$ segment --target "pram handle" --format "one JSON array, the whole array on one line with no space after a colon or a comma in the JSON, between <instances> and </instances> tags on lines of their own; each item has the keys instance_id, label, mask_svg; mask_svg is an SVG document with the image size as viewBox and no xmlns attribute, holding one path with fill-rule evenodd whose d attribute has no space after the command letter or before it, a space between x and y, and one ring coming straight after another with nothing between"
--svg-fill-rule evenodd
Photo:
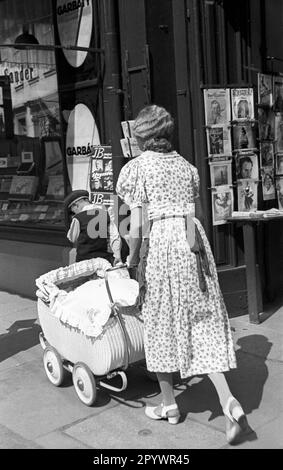
<instances>
[{"instance_id":1,"label":"pram handle","mask_svg":"<svg viewBox=\"0 0 283 470\"><path fill-rule=\"evenodd\" d=\"M106 273L109 272L120 269L123 269L128 268L127 264L125 263L121 264L123 263L120 264L110 268L106 269Z\"/></svg>"}]
</instances>

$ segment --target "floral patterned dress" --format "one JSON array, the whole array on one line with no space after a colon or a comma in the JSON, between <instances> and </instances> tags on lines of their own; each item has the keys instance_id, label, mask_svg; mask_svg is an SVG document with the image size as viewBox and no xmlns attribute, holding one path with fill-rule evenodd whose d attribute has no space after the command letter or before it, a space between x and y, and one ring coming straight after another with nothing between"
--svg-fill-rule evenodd
<instances>
[{"instance_id":1,"label":"floral patterned dress","mask_svg":"<svg viewBox=\"0 0 283 470\"><path fill-rule=\"evenodd\" d=\"M226 309L220 289L214 258L202 225L194 216L195 199L199 194L199 176L196 168L175 152L164 154L148 151L127 163L121 170L117 184L117 194L132 208L139 206L146 207L148 218L154 219L149 238L149 248L145 268L146 291L142 308L144 323L144 340L146 361L148 370L156 372L171 372L180 371L181 377L185 378L190 376L216 372L223 372L236 367L236 362L230 326ZM206 291L200 289L196 258L188 243L184 217L179 217L189 213L197 226L205 248L210 269L210 275L205 275ZM162 218L162 214L178 216Z\"/></svg>"}]
</instances>

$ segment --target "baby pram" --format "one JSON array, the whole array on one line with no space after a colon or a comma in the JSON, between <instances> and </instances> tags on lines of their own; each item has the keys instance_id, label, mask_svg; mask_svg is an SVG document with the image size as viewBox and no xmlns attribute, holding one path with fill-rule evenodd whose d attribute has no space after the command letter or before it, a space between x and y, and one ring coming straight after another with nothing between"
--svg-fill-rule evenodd
<instances>
[{"instance_id":1,"label":"baby pram","mask_svg":"<svg viewBox=\"0 0 283 470\"><path fill-rule=\"evenodd\" d=\"M46 374L51 383L56 386L60 386L64 381L66 370L71 372L75 390L80 400L86 405L91 406L96 400L98 384L112 391L121 392L127 388L127 377L125 373L129 366L140 365L145 369L143 338L143 322L139 311L135 306L123 307L116 304L113 300L109 283L109 274L116 269L125 269L125 266L117 268L110 268L105 271L105 282L107 291L111 304L111 315L101 335L96 338L88 337L81 332L73 328L68 328L50 312L51 291L46 288L52 279L53 284L69 290L90 279L94 272L92 260L88 260L88 266L77 270L72 282L65 275L66 271L70 273L70 267L79 268L82 263L75 263L69 267L59 269L42 276L36 281L38 288L38 315L41 328L40 343L44 351L43 361ZM105 381L119 375L122 386L118 387ZM156 378L155 374L147 374L152 380Z\"/></svg>"}]
</instances>

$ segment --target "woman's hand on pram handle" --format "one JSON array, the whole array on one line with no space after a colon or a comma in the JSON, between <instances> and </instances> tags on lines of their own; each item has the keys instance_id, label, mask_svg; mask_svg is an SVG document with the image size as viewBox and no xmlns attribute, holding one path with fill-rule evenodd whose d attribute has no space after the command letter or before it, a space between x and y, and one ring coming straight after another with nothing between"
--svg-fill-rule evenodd
<instances>
[{"instance_id":1,"label":"woman's hand on pram handle","mask_svg":"<svg viewBox=\"0 0 283 470\"><path fill-rule=\"evenodd\" d=\"M121 257L114 257L114 259L113 266L116 267L120 267L124 265L124 263L122 261Z\"/></svg>"},{"instance_id":2,"label":"woman's hand on pram handle","mask_svg":"<svg viewBox=\"0 0 283 470\"><path fill-rule=\"evenodd\" d=\"M122 269L126 269L128 268L127 264L120 262L122 263L120 263L113 267L106 269L105 273L106 272L107 273L115 270Z\"/></svg>"}]
</instances>

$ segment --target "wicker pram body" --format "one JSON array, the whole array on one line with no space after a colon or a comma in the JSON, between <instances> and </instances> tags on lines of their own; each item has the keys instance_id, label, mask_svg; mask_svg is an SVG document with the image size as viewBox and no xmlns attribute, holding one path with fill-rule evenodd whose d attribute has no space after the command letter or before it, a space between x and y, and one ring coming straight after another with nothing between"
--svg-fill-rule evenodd
<instances>
[{"instance_id":1,"label":"wicker pram body","mask_svg":"<svg viewBox=\"0 0 283 470\"><path fill-rule=\"evenodd\" d=\"M137 362L144 359L143 336L143 324L139 315L135 315L132 309L118 308L119 312L113 312L102 334L97 338L88 337L79 331L72 328L69 328L62 324L58 318L51 314L48 305L39 299L38 302L38 314L40 325L47 343L53 346L58 352L62 358L74 364L78 362L84 362L96 376L105 376L111 371L121 368L127 368L127 365ZM121 329L121 322L123 326Z\"/></svg>"},{"instance_id":2,"label":"wicker pram body","mask_svg":"<svg viewBox=\"0 0 283 470\"><path fill-rule=\"evenodd\" d=\"M87 336L79 330L62 323L60 319L51 313L50 302L38 297L38 316L42 332L40 336L40 342L44 352L43 362L47 376L52 383L57 386L62 385L64 368L73 373L73 381L79 398L87 405L93 404L96 397L96 382L111 390L122 391L128 386L125 371L129 365L138 364L144 364L143 323L140 313L135 306L123 307L114 303L108 281L108 271L105 276L106 287L111 303L111 314L100 335L96 337ZM110 379L119 374L123 382L121 387L113 386L106 383L104 379ZM83 273L83 283L86 279L86 273ZM68 290L72 289L72 284L68 283ZM77 277L75 281L77 286L80 281ZM64 283L60 282L60 288L64 287ZM54 279L58 274L54 271ZM111 271L116 268L107 270Z\"/></svg>"}]
</instances>

